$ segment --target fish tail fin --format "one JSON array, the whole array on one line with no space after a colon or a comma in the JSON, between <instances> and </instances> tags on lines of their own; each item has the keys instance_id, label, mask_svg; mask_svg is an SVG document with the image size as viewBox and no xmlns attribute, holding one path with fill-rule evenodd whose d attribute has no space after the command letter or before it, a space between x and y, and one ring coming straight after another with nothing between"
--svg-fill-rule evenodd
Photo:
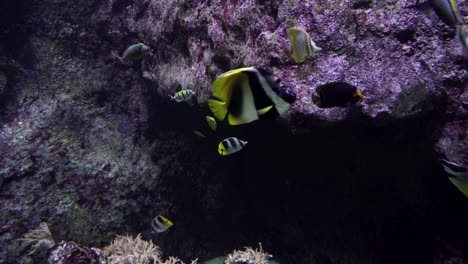
<instances>
[{"instance_id":1,"label":"fish tail fin","mask_svg":"<svg viewBox=\"0 0 468 264\"><path fill-rule=\"evenodd\" d=\"M263 115L270 111L273 107L273 105L269 106L268 106L262 109L257 110L257 114L259 115Z\"/></svg>"},{"instance_id":2,"label":"fish tail fin","mask_svg":"<svg viewBox=\"0 0 468 264\"><path fill-rule=\"evenodd\" d=\"M366 98L361 92L357 91L356 94L359 98L360 101L362 101Z\"/></svg>"},{"instance_id":3,"label":"fish tail fin","mask_svg":"<svg viewBox=\"0 0 468 264\"><path fill-rule=\"evenodd\" d=\"M112 51L112 56L118 59L120 59L118 60L122 63L125 63L124 58L118 55L117 53L113 52Z\"/></svg>"},{"instance_id":4,"label":"fish tail fin","mask_svg":"<svg viewBox=\"0 0 468 264\"><path fill-rule=\"evenodd\" d=\"M175 100L175 96L169 95L167 96L169 96L171 101Z\"/></svg>"},{"instance_id":5,"label":"fish tail fin","mask_svg":"<svg viewBox=\"0 0 468 264\"><path fill-rule=\"evenodd\" d=\"M449 177L449 179L456 188L460 191L468 198L468 183L462 181L457 179L458 178Z\"/></svg>"}]
</instances>

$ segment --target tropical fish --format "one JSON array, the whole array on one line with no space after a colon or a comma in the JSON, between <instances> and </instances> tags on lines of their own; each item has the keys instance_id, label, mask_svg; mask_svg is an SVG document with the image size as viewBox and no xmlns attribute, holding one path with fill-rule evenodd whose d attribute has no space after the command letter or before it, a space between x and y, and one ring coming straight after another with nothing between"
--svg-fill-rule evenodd
<instances>
[{"instance_id":1,"label":"tropical fish","mask_svg":"<svg viewBox=\"0 0 468 264\"><path fill-rule=\"evenodd\" d=\"M152 223L151 223L153 231L158 232L156 233L161 233L165 231L172 226L173 226L173 223L168 219L161 215L157 215L152 221Z\"/></svg>"},{"instance_id":2,"label":"tropical fish","mask_svg":"<svg viewBox=\"0 0 468 264\"><path fill-rule=\"evenodd\" d=\"M348 107L356 104L364 100L365 96L360 93L355 86L352 85L345 82L333 82L322 85L317 88L315 93L312 95L312 99L315 104L321 108L340 107Z\"/></svg>"},{"instance_id":3,"label":"tropical fish","mask_svg":"<svg viewBox=\"0 0 468 264\"><path fill-rule=\"evenodd\" d=\"M212 130L216 131L217 127L217 123L215 119L214 118L210 116L206 116L205 118L208 124Z\"/></svg>"},{"instance_id":4,"label":"tropical fish","mask_svg":"<svg viewBox=\"0 0 468 264\"><path fill-rule=\"evenodd\" d=\"M287 111L292 103L296 100L296 96L289 87L280 87L280 79L268 71L254 67L246 67L229 71L219 76L213 84L213 96L208 101L209 108L217 119L223 121L226 119L230 125L238 125L248 123L256 120L260 118L273 118Z\"/></svg>"},{"instance_id":5,"label":"tropical fish","mask_svg":"<svg viewBox=\"0 0 468 264\"><path fill-rule=\"evenodd\" d=\"M430 4L437 14L447 25L454 26L458 24L462 24L462 20L459 13L459 9L456 0L430 0L429 2Z\"/></svg>"},{"instance_id":6,"label":"tropical fish","mask_svg":"<svg viewBox=\"0 0 468 264\"><path fill-rule=\"evenodd\" d=\"M142 43L138 43L130 46L126 49L122 57L118 56L117 57L121 62L132 61L140 59L146 55L149 51L150 47Z\"/></svg>"},{"instance_id":7,"label":"tropical fish","mask_svg":"<svg viewBox=\"0 0 468 264\"><path fill-rule=\"evenodd\" d=\"M201 138L206 138L206 136L201 132L197 130L193 130L194 134Z\"/></svg>"},{"instance_id":8,"label":"tropical fish","mask_svg":"<svg viewBox=\"0 0 468 264\"><path fill-rule=\"evenodd\" d=\"M243 141L235 137L230 137L226 139L225 139L219 143L218 147L218 151L220 155L225 156L235 153L241 150L248 143L247 141Z\"/></svg>"},{"instance_id":9,"label":"tropical fish","mask_svg":"<svg viewBox=\"0 0 468 264\"><path fill-rule=\"evenodd\" d=\"M451 182L468 198L468 169L454 162L449 161L444 159L441 159L441 163L444 169L444 171L448 173L448 177Z\"/></svg>"},{"instance_id":10,"label":"tropical fish","mask_svg":"<svg viewBox=\"0 0 468 264\"><path fill-rule=\"evenodd\" d=\"M468 58L468 26L463 24L464 25L457 25L457 35L460 41L462 48L462 53L465 58Z\"/></svg>"},{"instance_id":11,"label":"tropical fish","mask_svg":"<svg viewBox=\"0 0 468 264\"><path fill-rule=\"evenodd\" d=\"M310 36L303 28L296 26L297 27L288 28L287 33L289 37L291 45L291 48L293 52L294 59L296 63L301 63L312 56L315 52L321 50L321 48L317 47L313 40L312 40Z\"/></svg>"},{"instance_id":12,"label":"tropical fish","mask_svg":"<svg viewBox=\"0 0 468 264\"><path fill-rule=\"evenodd\" d=\"M175 93L174 96L169 95L171 99L171 100L175 100L177 102L187 101L196 93L192 90L188 89L185 89Z\"/></svg>"}]
</instances>

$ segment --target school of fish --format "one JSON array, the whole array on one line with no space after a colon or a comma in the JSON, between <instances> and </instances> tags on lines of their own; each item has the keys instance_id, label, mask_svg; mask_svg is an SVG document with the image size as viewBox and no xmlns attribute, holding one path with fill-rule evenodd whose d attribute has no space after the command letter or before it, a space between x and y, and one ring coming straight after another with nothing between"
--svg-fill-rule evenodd
<instances>
[{"instance_id":1,"label":"school of fish","mask_svg":"<svg viewBox=\"0 0 468 264\"><path fill-rule=\"evenodd\" d=\"M210 116L205 117L206 123L211 130L216 131L218 127L217 120L230 126L236 126L253 122L260 119L272 119L285 113L296 100L297 96L290 87L281 85L281 80L275 75L267 70L256 67L243 67L226 72L218 76L213 84L213 94L208 101L208 106L214 117ZM345 107L352 107L363 102L365 96L352 84L341 81L337 81L318 85L312 95L312 101L318 108ZM456 29L456 37L460 41L463 56L468 59L468 26L463 23L456 0L427 0L429 4L444 23ZM286 30L290 42L293 58L296 63L303 63L322 48L318 47L304 28L297 24ZM468 169L454 162L441 159L441 164L449 180L468 198ZM222 156L228 156L239 152L247 145L247 141L232 136L222 140L218 145L218 153ZM122 56L115 56L123 63L141 59L150 51L150 47L142 43L138 43L128 47ZM153 220L151 225L154 232L161 233L169 229L173 224L170 220L161 215L157 215ZM189 101L195 95L195 91L188 89L183 89L168 97L177 103ZM205 134L198 130L193 130L194 134L201 138L207 138Z\"/></svg>"}]
</instances>

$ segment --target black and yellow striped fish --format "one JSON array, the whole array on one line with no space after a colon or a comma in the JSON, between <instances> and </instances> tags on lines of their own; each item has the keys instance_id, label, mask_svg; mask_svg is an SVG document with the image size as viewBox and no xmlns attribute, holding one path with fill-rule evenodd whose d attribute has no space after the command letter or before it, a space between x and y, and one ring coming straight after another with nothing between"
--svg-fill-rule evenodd
<instances>
[{"instance_id":1,"label":"black and yellow striped fish","mask_svg":"<svg viewBox=\"0 0 468 264\"><path fill-rule=\"evenodd\" d=\"M152 223L151 223L153 231L157 233L161 233L165 231L171 227L172 225L173 227L173 222L161 215L157 215L152 221Z\"/></svg>"},{"instance_id":2,"label":"black and yellow striped fish","mask_svg":"<svg viewBox=\"0 0 468 264\"><path fill-rule=\"evenodd\" d=\"M457 0L430 0L429 2L432 7L437 14L446 24L451 26L455 26L459 24L462 24L463 22L460 16L458 5L456 1Z\"/></svg>"},{"instance_id":3,"label":"black and yellow striped fish","mask_svg":"<svg viewBox=\"0 0 468 264\"><path fill-rule=\"evenodd\" d=\"M218 151L220 155L225 156L235 153L241 150L248 142L246 141L241 140L235 137L230 137L226 139L225 139L219 143L218 147Z\"/></svg>"},{"instance_id":4,"label":"black and yellow striped fish","mask_svg":"<svg viewBox=\"0 0 468 264\"><path fill-rule=\"evenodd\" d=\"M176 102L180 102L189 100L195 93L193 90L187 89L185 89L175 93L174 96L169 95L171 99L171 100L175 100Z\"/></svg>"},{"instance_id":5,"label":"black and yellow striped fish","mask_svg":"<svg viewBox=\"0 0 468 264\"><path fill-rule=\"evenodd\" d=\"M238 125L248 123L256 120L260 118L273 118L287 111L292 103L296 100L296 94L288 87L280 87L280 79L268 71L254 67L246 67L229 71L219 76L215 81L213 85L213 94L212 98L208 100L208 106L217 119L223 121L226 119L230 125Z\"/></svg>"}]
</instances>

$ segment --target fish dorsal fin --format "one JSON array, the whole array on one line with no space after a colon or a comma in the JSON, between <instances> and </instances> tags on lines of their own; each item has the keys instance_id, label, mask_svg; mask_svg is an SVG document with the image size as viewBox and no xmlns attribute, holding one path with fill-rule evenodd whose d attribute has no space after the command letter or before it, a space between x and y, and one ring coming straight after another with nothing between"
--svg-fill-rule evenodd
<instances>
[{"instance_id":1,"label":"fish dorsal fin","mask_svg":"<svg viewBox=\"0 0 468 264\"><path fill-rule=\"evenodd\" d=\"M272 88L266 79L257 71L256 73L259 81L265 93L270 99L274 104L275 107L277 111L280 115L287 111L289 109L290 105L290 104L277 95L277 94ZM264 109L266 108L259 110L260 111L266 110ZM263 113L263 114L267 112L269 109Z\"/></svg>"},{"instance_id":2,"label":"fish dorsal fin","mask_svg":"<svg viewBox=\"0 0 468 264\"><path fill-rule=\"evenodd\" d=\"M227 103L216 99L209 99L208 101L208 105L213 114L217 119L222 121L223 120L225 119L228 112Z\"/></svg>"},{"instance_id":3,"label":"fish dorsal fin","mask_svg":"<svg viewBox=\"0 0 468 264\"><path fill-rule=\"evenodd\" d=\"M269 106L259 110L257 110L257 114L259 115L263 115L265 114L273 108L273 105Z\"/></svg>"}]
</instances>

